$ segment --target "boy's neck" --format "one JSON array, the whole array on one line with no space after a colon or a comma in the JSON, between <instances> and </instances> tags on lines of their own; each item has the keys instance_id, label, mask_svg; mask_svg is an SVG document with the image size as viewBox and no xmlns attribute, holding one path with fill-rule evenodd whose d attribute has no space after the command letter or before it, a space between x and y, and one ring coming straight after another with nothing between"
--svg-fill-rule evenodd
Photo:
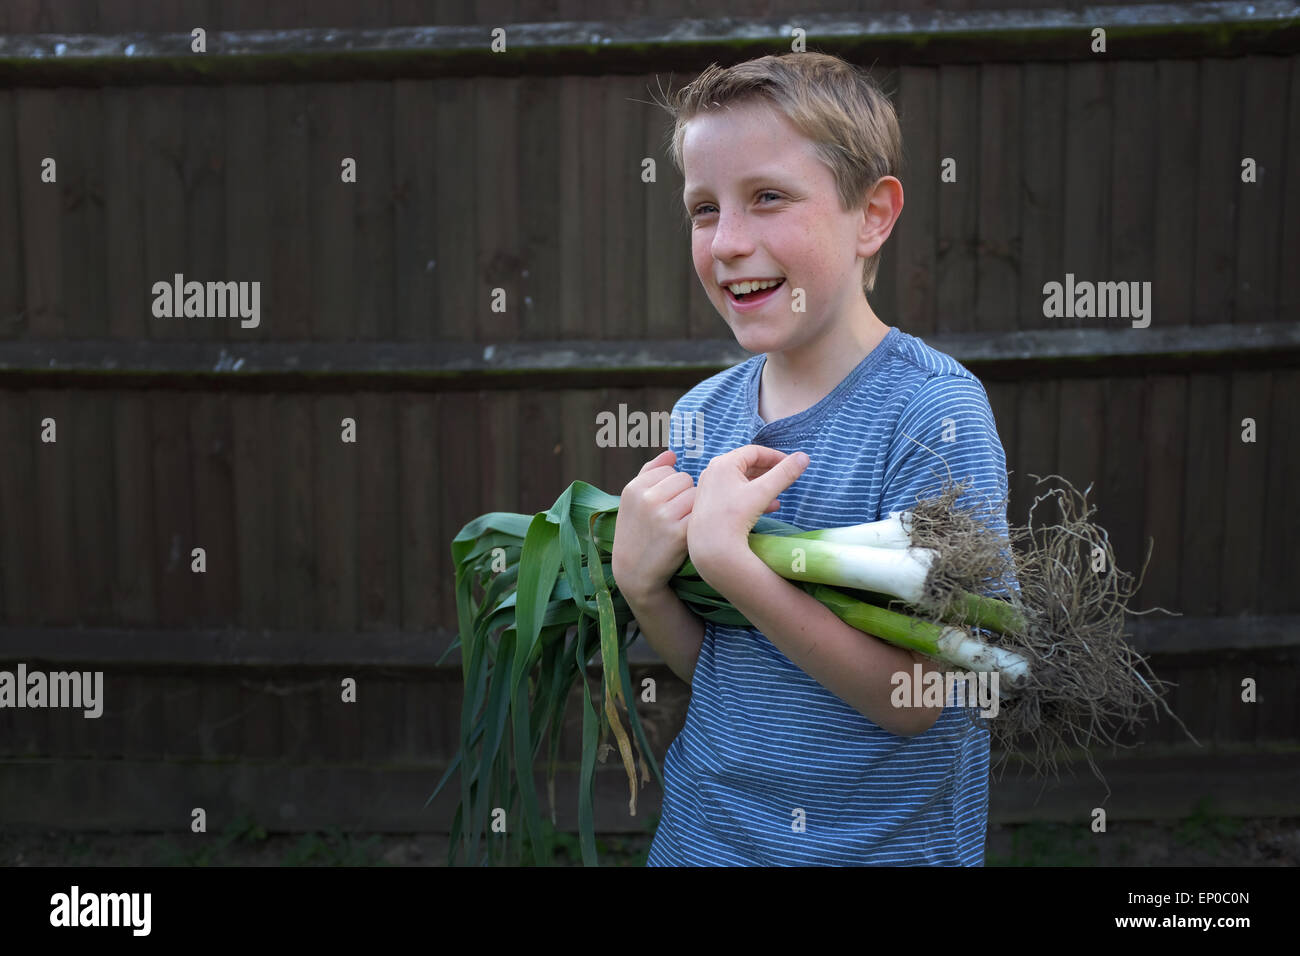
<instances>
[{"instance_id":1,"label":"boy's neck","mask_svg":"<svg viewBox=\"0 0 1300 956\"><path fill-rule=\"evenodd\" d=\"M767 353L759 383L758 413L765 422L771 422L800 413L830 394L881 342L890 329L874 313L864 299L861 312L853 320L841 323L821 338L799 349Z\"/></svg>"}]
</instances>

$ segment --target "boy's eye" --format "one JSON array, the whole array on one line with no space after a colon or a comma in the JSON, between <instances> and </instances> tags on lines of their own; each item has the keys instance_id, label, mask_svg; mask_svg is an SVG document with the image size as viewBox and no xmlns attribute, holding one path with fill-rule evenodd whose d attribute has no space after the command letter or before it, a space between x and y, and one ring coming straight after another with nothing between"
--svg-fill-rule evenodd
<instances>
[{"instance_id":1,"label":"boy's eye","mask_svg":"<svg viewBox=\"0 0 1300 956\"><path fill-rule=\"evenodd\" d=\"M702 215L709 214L717 210L712 203L702 203L691 212L691 218L696 218ZM770 196L770 201L780 201L781 195L775 191L771 190L764 190L755 195L760 201L767 200Z\"/></svg>"}]
</instances>

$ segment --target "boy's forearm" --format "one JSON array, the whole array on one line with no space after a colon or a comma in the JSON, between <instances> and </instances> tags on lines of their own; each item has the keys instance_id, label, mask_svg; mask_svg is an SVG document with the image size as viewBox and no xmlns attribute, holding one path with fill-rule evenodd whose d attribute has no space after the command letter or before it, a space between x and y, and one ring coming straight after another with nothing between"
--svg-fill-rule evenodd
<instances>
[{"instance_id":1,"label":"boy's forearm","mask_svg":"<svg viewBox=\"0 0 1300 956\"><path fill-rule=\"evenodd\" d=\"M898 648L846 624L812 596L779 576L751 553L752 561L743 557L725 569L715 569L709 582L789 659L833 693L883 729L905 737L928 731L943 710L938 707L894 707L890 699L895 687L891 676L900 671L912 676L914 664L924 660L920 655ZM934 665L925 660L924 667L932 670Z\"/></svg>"},{"instance_id":2,"label":"boy's forearm","mask_svg":"<svg viewBox=\"0 0 1300 956\"><path fill-rule=\"evenodd\" d=\"M694 615L672 591L666 588L660 588L648 594L624 595L641 631L650 644L675 674L689 685L691 681L704 638L704 621Z\"/></svg>"}]
</instances>

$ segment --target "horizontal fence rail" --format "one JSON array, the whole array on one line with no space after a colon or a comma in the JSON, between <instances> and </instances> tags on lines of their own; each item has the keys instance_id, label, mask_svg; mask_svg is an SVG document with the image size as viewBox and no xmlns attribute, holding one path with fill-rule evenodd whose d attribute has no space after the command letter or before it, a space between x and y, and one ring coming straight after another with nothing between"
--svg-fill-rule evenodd
<instances>
[{"instance_id":1,"label":"horizontal fence rail","mask_svg":"<svg viewBox=\"0 0 1300 956\"><path fill-rule=\"evenodd\" d=\"M426 380L436 387L510 387L549 379L551 385L570 381L574 373L612 373L624 381L628 375L679 372L707 374L743 361L751 356L731 340L567 341L507 342L492 344L451 342L253 343L97 340L0 342L0 385L46 387L52 379L123 386L136 377L201 391L218 384L293 385L311 389L342 378L348 388L390 385L407 388ZM1154 367L1196 367L1199 360L1223 368L1229 359L1259 358L1275 368L1300 360L1300 322L1193 326L1139 329L1074 329L934 335L925 341L984 376L1023 378L1045 364L1051 376L1091 371L1112 376L1117 367L1107 360L1128 360L1143 373Z\"/></svg>"},{"instance_id":2,"label":"horizontal fence rail","mask_svg":"<svg viewBox=\"0 0 1300 956\"><path fill-rule=\"evenodd\" d=\"M1108 54L1129 58L1291 52L1300 47L1300 4L1287 0L1098 6L1084 8L936 11L671 19L658 17L627 20L375 28L320 28L205 32L205 51L192 52L192 33L52 34L0 36L0 84L205 84L274 79L295 81L406 76L520 75L533 73L610 74L695 66L710 59L733 61L789 49L798 29L816 49L851 57L864 55L880 64L1091 58L1093 29L1106 30Z\"/></svg>"}]
</instances>

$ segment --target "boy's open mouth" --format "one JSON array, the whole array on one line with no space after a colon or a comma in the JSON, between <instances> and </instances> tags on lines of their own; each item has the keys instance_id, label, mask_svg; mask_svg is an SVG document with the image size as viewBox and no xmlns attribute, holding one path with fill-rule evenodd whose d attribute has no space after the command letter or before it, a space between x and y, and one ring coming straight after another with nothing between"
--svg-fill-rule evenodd
<instances>
[{"instance_id":1,"label":"boy's open mouth","mask_svg":"<svg viewBox=\"0 0 1300 956\"><path fill-rule=\"evenodd\" d=\"M744 302L764 297L774 292L784 284L784 278L768 280L741 284L749 290L738 293L732 290L731 285L723 286L729 296L737 302Z\"/></svg>"}]
</instances>

